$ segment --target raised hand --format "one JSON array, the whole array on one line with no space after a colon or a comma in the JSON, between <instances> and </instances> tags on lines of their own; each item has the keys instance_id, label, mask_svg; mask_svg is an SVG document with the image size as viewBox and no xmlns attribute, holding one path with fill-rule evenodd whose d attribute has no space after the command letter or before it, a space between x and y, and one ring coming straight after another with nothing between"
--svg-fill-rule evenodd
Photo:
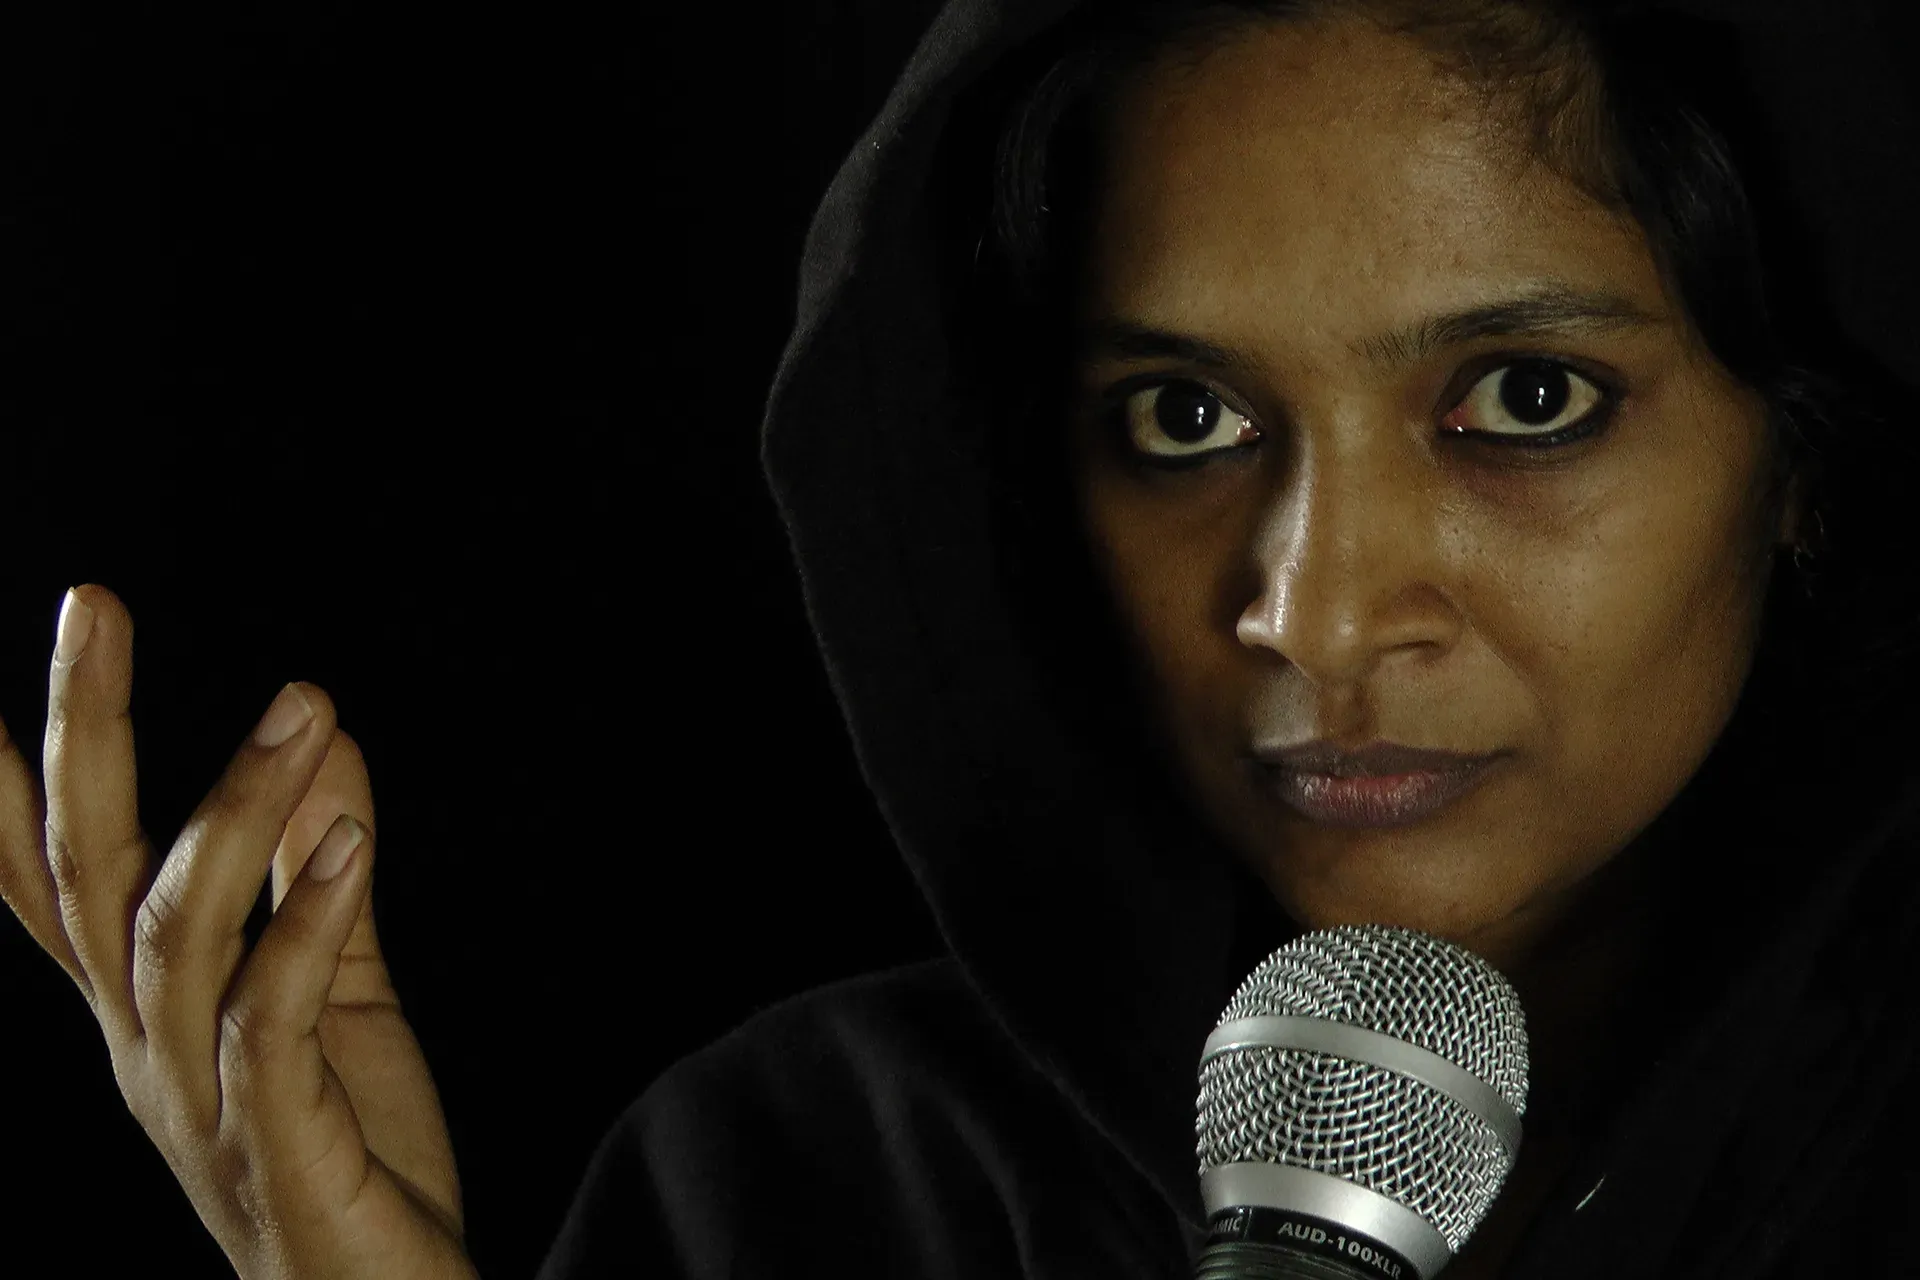
<instances>
[{"instance_id":1,"label":"raised hand","mask_svg":"<svg viewBox=\"0 0 1920 1280\"><path fill-rule=\"evenodd\" d=\"M101 1026L125 1102L163 1154L219 1245L244 1280L423 1280L475 1276L464 1251L458 1179L439 1099L416 1040L401 1014L374 932L370 890L374 834L371 792L360 750L337 726L330 698L312 684L287 685L159 863L138 818L130 704L132 621L122 602L104 587L82 586L63 605L51 674L42 792L15 741L0 725L0 896L81 989ZM275 915L249 955L242 930L271 864Z\"/></svg>"}]
</instances>

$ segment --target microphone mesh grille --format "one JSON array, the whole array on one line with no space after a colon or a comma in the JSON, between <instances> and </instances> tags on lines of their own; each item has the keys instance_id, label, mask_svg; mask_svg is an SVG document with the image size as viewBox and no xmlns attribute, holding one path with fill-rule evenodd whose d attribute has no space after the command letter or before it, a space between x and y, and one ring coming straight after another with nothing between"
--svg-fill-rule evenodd
<instances>
[{"instance_id":1,"label":"microphone mesh grille","mask_svg":"<svg viewBox=\"0 0 1920 1280\"><path fill-rule=\"evenodd\" d=\"M1277 1163L1329 1173L1386 1195L1428 1219L1457 1251L1484 1215L1508 1174L1511 1162L1492 1128L1450 1097L1398 1072L1318 1052L1255 1046L1223 1052L1201 1067L1196 1130L1200 1171L1241 1160ZM1475 1074L1523 1114L1527 1087L1527 1049L1523 1015L1512 987L1484 960L1450 944L1410 930L1351 926L1310 933L1269 956L1239 988L1219 1021L1276 1014L1315 1017L1358 1026L1422 1047Z\"/></svg>"}]
</instances>

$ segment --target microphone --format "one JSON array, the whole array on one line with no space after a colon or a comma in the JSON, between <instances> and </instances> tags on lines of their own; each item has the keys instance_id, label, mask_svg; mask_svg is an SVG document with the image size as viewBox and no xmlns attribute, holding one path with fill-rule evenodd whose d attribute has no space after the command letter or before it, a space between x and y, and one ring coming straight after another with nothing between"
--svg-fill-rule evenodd
<instances>
[{"instance_id":1,"label":"microphone","mask_svg":"<svg viewBox=\"0 0 1920 1280\"><path fill-rule=\"evenodd\" d=\"M1269 955L1239 987L1206 1043L1199 1069L1195 1150L1210 1233L1196 1263L1195 1280L1431 1280L1464 1245L1498 1194L1517 1157L1527 1090L1528 1048L1523 1011L1511 985L1486 960L1444 941L1409 929L1345 925L1304 935Z\"/></svg>"}]
</instances>

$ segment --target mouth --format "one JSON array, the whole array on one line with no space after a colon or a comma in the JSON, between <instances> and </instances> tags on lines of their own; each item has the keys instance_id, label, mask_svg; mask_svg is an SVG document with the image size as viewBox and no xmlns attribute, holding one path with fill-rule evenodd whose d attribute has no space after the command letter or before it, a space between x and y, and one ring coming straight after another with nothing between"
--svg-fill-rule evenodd
<instances>
[{"instance_id":1,"label":"mouth","mask_svg":"<svg viewBox=\"0 0 1920 1280\"><path fill-rule=\"evenodd\" d=\"M1476 788L1502 756L1492 755L1404 772L1338 776L1264 759L1254 760L1258 775L1268 791L1291 809L1319 825L1341 828L1388 828L1406 826L1432 816Z\"/></svg>"}]
</instances>

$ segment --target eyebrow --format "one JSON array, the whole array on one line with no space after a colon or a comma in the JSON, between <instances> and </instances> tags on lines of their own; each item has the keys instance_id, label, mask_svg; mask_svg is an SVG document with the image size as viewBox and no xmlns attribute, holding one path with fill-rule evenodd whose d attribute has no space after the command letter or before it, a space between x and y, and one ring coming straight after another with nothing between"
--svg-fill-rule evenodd
<instances>
[{"instance_id":1,"label":"eyebrow","mask_svg":"<svg viewBox=\"0 0 1920 1280\"><path fill-rule=\"evenodd\" d=\"M1425 318L1352 344L1353 352L1383 366L1398 368L1416 363L1445 348L1488 337L1551 336L1606 333L1661 324L1665 319L1619 294L1581 290L1562 285L1547 285L1519 296ZM1259 362L1251 353L1188 335L1162 331L1115 316L1092 321L1082 333L1082 359L1103 356L1127 359L1173 358L1204 366L1250 374L1259 372Z\"/></svg>"}]
</instances>

